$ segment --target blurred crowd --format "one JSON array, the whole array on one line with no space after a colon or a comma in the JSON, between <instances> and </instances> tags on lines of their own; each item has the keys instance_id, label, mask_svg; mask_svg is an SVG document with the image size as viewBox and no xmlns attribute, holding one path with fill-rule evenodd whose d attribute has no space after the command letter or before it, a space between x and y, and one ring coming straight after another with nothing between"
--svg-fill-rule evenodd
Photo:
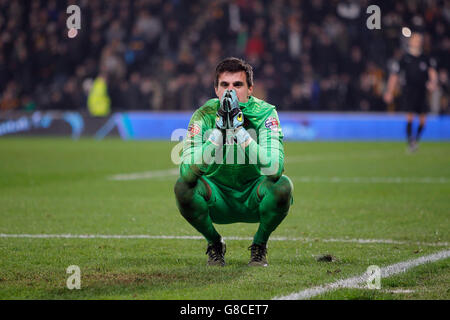
<instances>
[{"instance_id":1,"label":"blurred crowd","mask_svg":"<svg viewBox=\"0 0 450 320\"><path fill-rule=\"evenodd\" d=\"M448 112L448 93L450 0L380 1L382 30L370 30L366 27L368 1L334 0L203 0L199 1L177 0L112 0L44 1L0 0L0 110L31 110L38 109L86 110L89 92L97 78L105 79L111 110L194 110L214 95L213 81L215 65L224 57L233 56L244 58L253 66L255 80L254 95L275 105L279 110L326 111L396 111L401 109L398 104L386 105L382 99L392 59L398 59L405 49L405 39L400 30L418 18L425 31L424 52L437 59L440 88L430 99L433 112ZM69 15L66 10L71 3L81 7L81 28L75 38L69 38L66 22Z\"/></svg>"}]
</instances>

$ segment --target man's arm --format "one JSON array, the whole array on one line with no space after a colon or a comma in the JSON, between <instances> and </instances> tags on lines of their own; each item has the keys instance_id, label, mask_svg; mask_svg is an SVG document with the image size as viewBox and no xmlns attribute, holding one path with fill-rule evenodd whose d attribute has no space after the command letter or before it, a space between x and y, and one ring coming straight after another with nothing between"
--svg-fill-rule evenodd
<instances>
[{"instance_id":1,"label":"man's arm","mask_svg":"<svg viewBox=\"0 0 450 320\"><path fill-rule=\"evenodd\" d=\"M436 69L432 67L429 67L428 70L429 81L427 83L427 89L432 92L436 90L438 85L438 77Z\"/></svg>"},{"instance_id":2,"label":"man's arm","mask_svg":"<svg viewBox=\"0 0 450 320\"><path fill-rule=\"evenodd\" d=\"M397 87L399 80L399 74L401 69L404 68L404 61L403 57L398 61L393 61L393 62L389 67L390 74L388 79L386 88L385 92L383 96L384 101L388 104L391 104L394 98L394 93Z\"/></svg>"},{"instance_id":3,"label":"man's arm","mask_svg":"<svg viewBox=\"0 0 450 320\"><path fill-rule=\"evenodd\" d=\"M247 131L242 127L237 129L235 134L238 144L242 147L250 161L250 163L257 164L260 169L262 174L268 176L269 179L276 181L280 178L284 170L284 149L282 140L283 136L276 111L275 111L267 118L273 120L266 120L264 124L257 134L259 143L253 139Z\"/></svg>"},{"instance_id":4,"label":"man's arm","mask_svg":"<svg viewBox=\"0 0 450 320\"><path fill-rule=\"evenodd\" d=\"M428 70L427 68L428 74L428 80L426 84L427 89L431 92L435 91L438 87L438 74L436 70L437 70L437 62L434 58L430 57L428 60Z\"/></svg>"},{"instance_id":5,"label":"man's arm","mask_svg":"<svg viewBox=\"0 0 450 320\"><path fill-rule=\"evenodd\" d=\"M388 104L392 103L393 99L394 92L396 88L398 81L398 74L396 73L391 73L388 79L386 91L384 95L384 101Z\"/></svg>"},{"instance_id":6,"label":"man's arm","mask_svg":"<svg viewBox=\"0 0 450 320\"><path fill-rule=\"evenodd\" d=\"M183 147L182 162L180 166L180 175L183 180L189 184L195 184L200 176L206 173L210 167L214 162L215 155L218 149L222 148L222 134L217 128L209 129L208 125L201 116L200 117L194 113L190 123L187 135L183 143ZM203 137L210 132L209 139L203 142Z\"/></svg>"}]
</instances>

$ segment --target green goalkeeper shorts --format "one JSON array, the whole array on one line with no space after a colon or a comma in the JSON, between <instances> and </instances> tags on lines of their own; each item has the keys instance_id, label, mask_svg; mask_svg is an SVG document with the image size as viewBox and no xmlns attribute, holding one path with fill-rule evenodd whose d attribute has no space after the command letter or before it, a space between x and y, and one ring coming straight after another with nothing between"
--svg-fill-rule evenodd
<instances>
[{"instance_id":1,"label":"green goalkeeper shorts","mask_svg":"<svg viewBox=\"0 0 450 320\"><path fill-rule=\"evenodd\" d=\"M210 197L207 201L210 216L213 222L219 224L227 224L240 222L251 223L256 223L260 221L259 208L261 200L258 190L260 185L266 177L262 176L251 182L241 191L239 191L217 183L202 175L198 188L206 188L206 194ZM196 190L198 193L200 190Z\"/></svg>"}]
</instances>

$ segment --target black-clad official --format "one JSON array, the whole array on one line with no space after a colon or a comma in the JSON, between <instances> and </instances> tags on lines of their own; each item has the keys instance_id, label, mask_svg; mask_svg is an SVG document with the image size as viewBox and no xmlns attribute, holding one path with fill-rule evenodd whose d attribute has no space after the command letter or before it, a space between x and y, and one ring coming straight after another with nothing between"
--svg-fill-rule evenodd
<instances>
[{"instance_id":1,"label":"black-clad official","mask_svg":"<svg viewBox=\"0 0 450 320\"><path fill-rule=\"evenodd\" d=\"M393 101L394 95L394 91L399 81L400 76L404 80L401 92L401 100L405 110L407 110L407 123L406 130L408 146L411 152L416 151L418 146L417 144L422 134L426 120L426 114L428 110L427 97L427 90L434 91L437 87L437 81L436 62L422 52L423 44L423 35L418 32L413 32L409 39L407 51L400 60L392 65L391 72L388 80L387 87L384 97L385 102L389 104ZM419 125L416 134L413 135L412 125L415 113L419 116Z\"/></svg>"}]
</instances>

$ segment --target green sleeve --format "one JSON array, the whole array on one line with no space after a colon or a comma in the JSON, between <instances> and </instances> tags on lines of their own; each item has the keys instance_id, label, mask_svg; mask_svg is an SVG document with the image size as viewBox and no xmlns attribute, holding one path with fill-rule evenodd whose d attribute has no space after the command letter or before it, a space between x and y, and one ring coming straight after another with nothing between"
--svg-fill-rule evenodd
<instances>
[{"instance_id":1,"label":"green sleeve","mask_svg":"<svg viewBox=\"0 0 450 320\"><path fill-rule=\"evenodd\" d=\"M189 183L195 183L199 177L206 173L213 164L213 160L215 156L216 150L218 146L214 144L209 140L206 139L213 128L210 117L205 116L200 112L196 110L190 121L186 137L183 142L182 161L180 167L180 174L183 179L184 180Z\"/></svg>"},{"instance_id":2,"label":"green sleeve","mask_svg":"<svg viewBox=\"0 0 450 320\"><path fill-rule=\"evenodd\" d=\"M257 131L257 141L251 139L250 143L244 149L247 156L249 157L250 161L256 164L260 170L262 175L266 175L271 179L276 181L280 178L284 170L284 157L283 134L279 123L279 119L276 111L274 109L261 123Z\"/></svg>"}]
</instances>

